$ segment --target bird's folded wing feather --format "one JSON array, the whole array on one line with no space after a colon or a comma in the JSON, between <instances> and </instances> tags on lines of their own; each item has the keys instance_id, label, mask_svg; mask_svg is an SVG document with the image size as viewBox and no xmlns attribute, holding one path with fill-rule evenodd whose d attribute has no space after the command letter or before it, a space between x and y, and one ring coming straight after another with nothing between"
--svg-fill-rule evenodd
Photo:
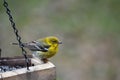
<instances>
[{"instance_id":1,"label":"bird's folded wing feather","mask_svg":"<svg viewBox=\"0 0 120 80\"><path fill-rule=\"evenodd\" d=\"M51 46L44 43L36 41L31 41L33 42L25 43L24 42L23 46L26 47L32 51L40 51L47 52L49 47Z\"/></svg>"}]
</instances>

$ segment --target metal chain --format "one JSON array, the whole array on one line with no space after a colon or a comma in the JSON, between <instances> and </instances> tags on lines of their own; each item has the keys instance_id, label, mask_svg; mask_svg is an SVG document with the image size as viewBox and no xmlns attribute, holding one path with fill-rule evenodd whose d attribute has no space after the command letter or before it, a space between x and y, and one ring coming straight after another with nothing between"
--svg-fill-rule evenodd
<instances>
[{"instance_id":1,"label":"metal chain","mask_svg":"<svg viewBox=\"0 0 120 80\"><path fill-rule=\"evenodd\" d=\"M3 6L6 8L6 12L9 17L10 22L16 36L16 38L19 44L20 49L21 48L23 56L24 55L27 65L26 63L27 67L27 70L29 70L29 60L26 54L27 54L27 53L22 44L23 44L21 40L21 38L19 34L18 33L18 29L16 27L15 23L11 14L11 12L9 8L8 7L8 2L7 4L6 0L4 0Z\"/></svg>"}]
</instances>

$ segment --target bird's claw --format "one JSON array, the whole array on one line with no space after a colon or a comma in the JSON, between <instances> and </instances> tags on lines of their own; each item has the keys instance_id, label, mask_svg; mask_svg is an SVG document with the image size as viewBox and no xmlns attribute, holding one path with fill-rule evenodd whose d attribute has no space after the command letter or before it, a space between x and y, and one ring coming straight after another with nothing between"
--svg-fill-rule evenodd
<instances>
[{"instance_id":1,"label":"bird's claw","mask_svg":"<svg viewBox=\"0 0 120 80\"><path fill-rule=\"evenodd\" d=\"M42 58L41 60L45 63L47 63L49 60L46 58Z\"/></svg>"}]
</instances>

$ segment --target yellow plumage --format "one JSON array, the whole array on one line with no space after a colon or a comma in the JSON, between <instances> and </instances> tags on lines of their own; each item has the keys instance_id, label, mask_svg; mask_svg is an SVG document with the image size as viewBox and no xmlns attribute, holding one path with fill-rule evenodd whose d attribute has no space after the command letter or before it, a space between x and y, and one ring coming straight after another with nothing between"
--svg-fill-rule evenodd
<instances>
[{"instance_id":1,"label":"yellow plumage","mask_svg":"<svg viewBox=\"0 0 120 80\"><path fill-rule=\"evenodd\" d=\"M60 43L61 45L61 43L57 37L51 36L49 37L48 37L41 39L37 40L38 42L43 43L43 45L47 46L51 46L47 49L49 50L45 52L39 51L36 52L38 53L40 57L45 58L49 58L53 56L58 52L58 47Z\"/></svg>"}]
</instances>

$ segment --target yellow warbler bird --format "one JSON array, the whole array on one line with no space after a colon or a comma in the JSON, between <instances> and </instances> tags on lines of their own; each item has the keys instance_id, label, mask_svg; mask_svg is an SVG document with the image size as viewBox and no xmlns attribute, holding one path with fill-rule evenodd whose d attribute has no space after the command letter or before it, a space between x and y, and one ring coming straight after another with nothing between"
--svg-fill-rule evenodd
<instances>
[{"instance_id":1,"label":"yellow warbler bird","mask_svg":"<svg viewBox=\"0 0 120 80\"><path fill-rule=\"evenodd\" d=\"M45 64L48 60L48 58L50 58L55 55L58 51L58 48L59 44L62 44L61 40L60 42L58 38L53 36L48 36L50 37L41 38L43 39L38 39L38 40L27 43L23 43L22 46L26 48L27 48L33 52L33 57L41 59ZM18 43L13 43L14 45L18 45Z\"/></svg>"}]
</instances>

